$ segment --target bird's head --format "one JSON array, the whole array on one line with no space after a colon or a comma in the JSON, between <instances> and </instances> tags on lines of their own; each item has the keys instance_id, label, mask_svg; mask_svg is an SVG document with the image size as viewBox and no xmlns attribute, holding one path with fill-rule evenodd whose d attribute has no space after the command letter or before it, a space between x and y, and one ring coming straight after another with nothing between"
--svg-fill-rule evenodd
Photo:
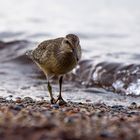
<instances>
[{"instance_id":1,"label":"bird's head","mask_svg":"<svg viewBox=\"0 0 140 140\"><path fill-rule=\"evenodd\" d=\"M67 36L63 39L62 44L62 48L63 48L65 52L72 53L73 53L73 54L75 57L77 61L79 61L81 57L81 49L80 42L78 36L77 36L73 34L70 34L66 35Z\"/></svg>"}]
</instances>

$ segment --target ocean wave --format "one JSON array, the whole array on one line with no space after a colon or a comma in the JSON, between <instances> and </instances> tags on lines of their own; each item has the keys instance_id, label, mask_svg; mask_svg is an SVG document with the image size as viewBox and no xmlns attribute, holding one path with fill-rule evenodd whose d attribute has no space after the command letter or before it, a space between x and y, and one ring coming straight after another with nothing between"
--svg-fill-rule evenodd
<instances>
[{"instance_id":1,"label":"ocean wave","mask_svg":"<svg viewBox=\"0 0 140 140\"><path fill-rule=\"evenodd\" d=\"M86 59L81 61L80 61L78 66L70 73L65 76L65 81L71 82L75 82L78 86L82 86L86 88L91 87L98 87L103 88L109 91L112 91L116 93L121 93L127 95L140 95L140 65L136 64L126 64L122 63L110 62L102 61L97 63L95 60L91 59ZM0 41L0 66L1 70L0 71L0 75L6 74L4 75L10 77L13 77L14 73L16 75L15 76L35 78L45 79L44 75L37 67L25 54L26 50L30 48L31 46L35 46L35 43L23 40L22 40L17 41L5 42Z\"/></svg>"}]
</instances>

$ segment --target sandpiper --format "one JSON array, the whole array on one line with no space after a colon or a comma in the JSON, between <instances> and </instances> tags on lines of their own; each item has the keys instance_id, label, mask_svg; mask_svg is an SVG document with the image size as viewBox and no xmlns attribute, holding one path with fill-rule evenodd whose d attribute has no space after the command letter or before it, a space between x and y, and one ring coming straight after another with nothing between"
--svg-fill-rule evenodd
<instances>
[{"instance_id":1,"label":"sandpiper","mask_svg":"<svg viewBox=\"0 0 140 140\"><path fill-rule=\"evenodd\" d=\"M80 42L78 36L77 36L73 34L69 34L64 37L62 37L54 39L44 41L39 44L38 47L33 50L27 51L27 53L26 53L39 67L44 73L46 75L47 81L47 85L51 100L50 100L52 104L57 103L58 103L61 105L66 103L65 99L64 101L61 94L62 86L63 75L69 72L74 68L75 68L79 61L81 57L81 49ZM59 94L57 99L55 100L52 93L52 88L50 83L49 80L52 76L59 76Z\"/></svg>"}]
</instances>

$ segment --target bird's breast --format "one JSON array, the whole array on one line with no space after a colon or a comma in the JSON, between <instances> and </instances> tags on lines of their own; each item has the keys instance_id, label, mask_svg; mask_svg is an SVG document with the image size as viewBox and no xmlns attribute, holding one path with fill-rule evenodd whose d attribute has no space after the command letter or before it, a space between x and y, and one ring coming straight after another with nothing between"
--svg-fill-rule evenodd
<instances>
[{"instance_id":1,"label":"bird's breast","mask_svg":"<svg viewBox=\"0 0 140 140\"><path fill-rule=\"evenodd\" d=\"M72 53L67 53L63 54L59 54L56 58L56 60L53 66L52 71L55 72L53 73L57 75L58 73L58 75L61 74L65 74L71 71L77 64L76 58L74 57Z\"/></svg>"}]
</instances>

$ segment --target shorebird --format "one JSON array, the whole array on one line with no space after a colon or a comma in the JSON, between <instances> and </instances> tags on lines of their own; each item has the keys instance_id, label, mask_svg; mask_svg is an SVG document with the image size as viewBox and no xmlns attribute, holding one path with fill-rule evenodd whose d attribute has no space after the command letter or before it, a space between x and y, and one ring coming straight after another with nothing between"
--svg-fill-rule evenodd
<instances>
[{"instance_id":1,"label":"shorebird","mask_svg":"<svg viewBox=\"0 0 140 140\"><path fill-rule=\"evenodd\" d=\"M79 61L81 57L81 49L80 42L78 36L77 36L73 34L69 34L64 37L62 37L54 39L44 41L39 44L38 47L33 50L27 51L26 53L37 65L44 73L46 75L47 81L47 85L50 96L50 101L52 104L57 103L61 104L59 105L66 104L66 102L62 97L61 91L62 89L62 83L63 77L66 73L70 72L73 68L75 68ZM55 100L52 93L52 89L51 85L49 81L52 76L58 76L59 78L59 94L57 99Z\"/></svg>"}]
</instances>

